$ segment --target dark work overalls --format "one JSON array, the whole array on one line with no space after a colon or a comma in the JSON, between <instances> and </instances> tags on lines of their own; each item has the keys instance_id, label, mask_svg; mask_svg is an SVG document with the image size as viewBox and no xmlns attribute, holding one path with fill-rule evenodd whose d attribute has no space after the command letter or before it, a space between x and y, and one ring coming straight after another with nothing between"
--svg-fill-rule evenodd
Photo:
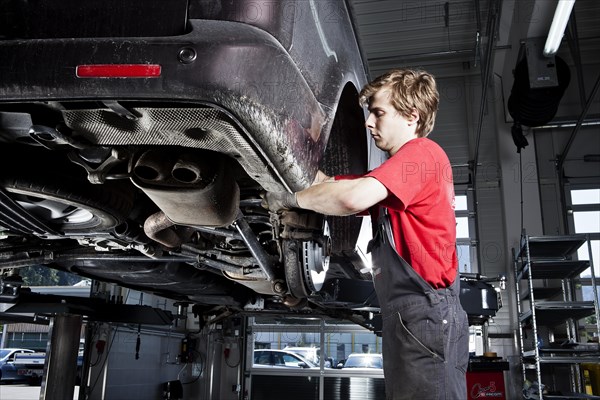
<instances>
[{"instance_id":1,"label":"dark work overalls","mask_svg":"<svg viewBox=\"0 0 600 400\"><path fill-rule=\"evenodd\" d=\"M396 252L388 214L381 213L376 234L370 245L373 264L374 283L381 308L383 323L382 341L386 396L388 400L416 399L437 400L463 400L467 398L465 373L468 361L468 324L466 314L460 305L459 296L460 290L458 277L450 287L443 289L434 289L404 260Z\"/></svg>"}]
</instances>

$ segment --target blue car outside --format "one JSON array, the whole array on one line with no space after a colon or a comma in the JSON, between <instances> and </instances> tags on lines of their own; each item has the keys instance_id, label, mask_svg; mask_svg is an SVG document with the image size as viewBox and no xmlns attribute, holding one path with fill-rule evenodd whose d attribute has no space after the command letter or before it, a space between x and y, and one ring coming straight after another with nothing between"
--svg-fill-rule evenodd
<instances>
[{"instance_id":1,"label":"blue car outside","mask_svg":"<svg viewBox=\"0 0 600 400\"><path fill-rule=\"evenodd\" d=\"M0 349L0 383L18 381L24 381L28 380L28 376L20 376L18 373L18 368L14 365L15 355L21 353L34 353L34 351L29 349L11 348L7 348L5 349Z\"/></svg>"}]
</instances>

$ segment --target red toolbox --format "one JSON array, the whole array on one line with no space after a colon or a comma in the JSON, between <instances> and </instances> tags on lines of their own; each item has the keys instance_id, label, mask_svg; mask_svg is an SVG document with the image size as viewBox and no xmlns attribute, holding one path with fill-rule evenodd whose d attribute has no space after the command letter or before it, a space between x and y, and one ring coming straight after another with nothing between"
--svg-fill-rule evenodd
<instances>
[{"instance_id":1,"label":"red toolbox","mask_svg":"<svg viewBox=\"0 0 600 400\"><path fill-rule=\"evenodd\" d=\"M509 369L509 363L498 358L494 359L487 357L475 357L470 360L468 370L466 375L468 400L477 399L491 399L506 400L506 395L504 381L504 371Z\"/></svg>"}]
</instances>

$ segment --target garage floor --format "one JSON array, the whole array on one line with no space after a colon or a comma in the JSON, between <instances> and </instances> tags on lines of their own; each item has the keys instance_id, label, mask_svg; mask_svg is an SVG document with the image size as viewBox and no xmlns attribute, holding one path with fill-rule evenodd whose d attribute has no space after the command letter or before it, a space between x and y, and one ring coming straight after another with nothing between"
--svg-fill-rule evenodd
<instances>
[{"instance_id":1,"label":"garage floor","mask_svg":"<svg viewBox=\"0 0 600 400\"><path fill-rule=\"evenodd\" d=\"M0 386L0 399L5 400L39 400L40 394L40 386L32 386L20 384L4 384ZM74 400L78 400L79 387L76 387L75 390Z\"/></svg>"}]
</instances>

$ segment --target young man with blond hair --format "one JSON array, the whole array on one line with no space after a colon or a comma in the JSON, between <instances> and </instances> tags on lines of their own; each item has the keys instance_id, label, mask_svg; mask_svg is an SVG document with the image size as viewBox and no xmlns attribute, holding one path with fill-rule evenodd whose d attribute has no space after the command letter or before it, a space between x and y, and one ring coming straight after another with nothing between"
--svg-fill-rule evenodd
<instances>
[{"instance_id":1,"label":"young man with blond hair","mask_svg":"<svg viewBox=\"0 0 600 400\"><path fill-rule=\"evenodd\" d=\"M397 69L384 74L365 86L360 93L360 100L369 110L366 125L378 148L388 153L390 157L380 166L359 178L337 177L332 179L319 171L313 186L296 193L266 193L265 204L272 211L296 208L303 208L327 215L351 215L369 209L377 228L369 247L372 255L374 283L383 316L383 357L387 399L459 400L467 397L465 376L468 359L468 325L466 315L460 304L452 173L449 160L442 148L426 136L433 130L439 99L435 78L425 71Z\"/></svg>"}]
</instances>

